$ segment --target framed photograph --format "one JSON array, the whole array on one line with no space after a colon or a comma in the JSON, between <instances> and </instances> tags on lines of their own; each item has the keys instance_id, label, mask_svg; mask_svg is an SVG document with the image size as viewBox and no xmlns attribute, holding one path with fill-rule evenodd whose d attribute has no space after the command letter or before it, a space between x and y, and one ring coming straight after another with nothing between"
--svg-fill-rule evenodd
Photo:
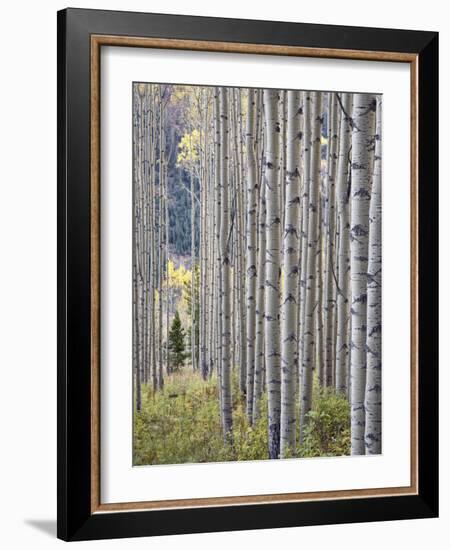
<instances>
[{"instance_id":1,"label":"framed photograph","mask_svg":"<svg viewBox=\"0 0 450 550\"><path fill-rule=\"evenodd\" d=\"M430 32L72 9L58 14L58 538L78 540L434 517L438 515L438 246L438 34Z\"/></svg>"}]
</instances>

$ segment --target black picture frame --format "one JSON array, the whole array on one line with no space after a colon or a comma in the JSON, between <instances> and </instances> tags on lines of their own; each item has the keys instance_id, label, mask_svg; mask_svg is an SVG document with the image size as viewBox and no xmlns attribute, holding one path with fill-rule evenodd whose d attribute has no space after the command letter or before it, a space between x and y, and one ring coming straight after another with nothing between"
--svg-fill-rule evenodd
<instances>
[{"instance_id":1,"label":"black picture frame","mask_svg":"<svg viewBox=\"0 0 450 550\"><path fill-rule=\"evenodd\" d=\"M58 358L58 512L57 536L64 541L267 528L436 517L438 513L438 33L430 32L184 16L78 9L68 9L58 12ZM414 495L385 497L202 507L97 513L91 511L91 346L90 317L91 313L90 188L90 71L92 35L107 35L276 45L361 51L402 52L418 55L418 98L417 109L418 141L418 336L418 493Z\"/></svg>"}]
</instances>

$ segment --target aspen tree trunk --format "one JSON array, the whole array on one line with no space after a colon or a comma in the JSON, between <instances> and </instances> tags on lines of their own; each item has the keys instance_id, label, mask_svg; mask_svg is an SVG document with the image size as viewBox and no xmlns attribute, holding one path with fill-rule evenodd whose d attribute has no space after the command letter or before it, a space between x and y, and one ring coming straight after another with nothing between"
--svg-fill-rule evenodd
<instances>
[{"instance_id":1,"label":"aspen tree trunk","mask_svg":"<svg viewBox=\"0 0 450 550\"><path fill-rule=\"evenodd\" d=\"M193 371L197 370L197 356L196 349L197 345L196 338L196 325L197 321L196 316L196 298L197 292L195 280L196 280L196 264L195 241L196 243L195 234L195 192L194 177L193 173L190 173L190 186L191 208L191 359Z\"/></svg>"},{"instance_id":2,"label":"aspen tree trunk","mask_svg":"<svg viewBox=\"0 0 450 550\"><path fill-rule=\"evenodd\" d=\"M333 362L334 365L333 370L333 388L337 389L337 358L336 345L337 339L338 317L338 312L337 308L339 291L339 255L341 235L340 220L339 221L337 202L337 194L335 197L335 224L336 230L334 248L334 262L335 270L333 278L335 282L334 301L334 308L332 332L333 344L333 355L334 353Z\"/></svg>"},{"instance_id":3,"label":"aspen tree trunk","mask_svg":"<svg viewBox=\"0 0 450 550\"><path fill-rule=\"evenodd\" d=\"M149 118L145 127L144 165L150 160L150 172L145 171L145 191L143 197L144 205L142 209L143 215L143 231L142 240L145 253L142 258L142 272L144 279L144 299L145 303L144 336L144 345L146 360L146 380L151 381L153 391L156 391L157 379L155 311L155 296L156 280L155 275L156 265L155 234L155 219L154 214L156 206L156 167L157 157L156 152L157 130L157 96L154 85L150 85L147 89L149 94L148 101Z\"/></svg>"},{"instance_id":4,"label":"aspen tree trunk","mask_svg":"<svg viewBox=\"0 0 450 550\"><path fill-rule=\"evenodd\" d=\"M198 346L199 352L198 364L200 373L203 377L204 328L205 319L204 318L204 268L203 264L204 258L204 206L205 190L204 181L205 175L204 168L203 133L203 118L204 114L199 104L197 104L197 108L199 119L199 135L200 148L199 155L198 180L199 214L198 218L199 236L198 259L199 278L198 299L198 304L199 310L198 314L199 336ZM198 103L201 101L198 98Z\"/></svg>"},{"instance_id":5,"label":"aspen tree trunk","mask_svg":"<svg viewBox=\"0 0 450 550\"><path fill-rule=\"evenodd\" d=\"M280 90L280 135L281 139L280 152L280 203L281 221L280 226L283 231L285 224L285 217L286 209L285 205L286 197L286 186L285 184L286 180L287 158L287 90ZM280 293L280 300L282 297Z\"/></svg>"},{"instance_id":6,"label":"aspen tree trunk","mask_svg":"<svg viewBox=\"0 0 450 550\"><path fill-rule=\"evenodd\" d=\"M208 237L206 230L208 195L208 169L207 146L207 127L208 117L206 97L205 91L203 91L201 99L201 130L200 134L201 150L201 167L200 171L201 177L201 202L200 206L201 216L200 220L201 224L201 254L200 258L201 274L201 283L199 291L200 295L200 337L201 341L200 350L201 356L200 360L201 372L203 379L206 380L208 376L207 345L207 336L208 314L207 302L208 292L208 276L207 271L208 253L207 249Z\"/></svg>"},{"instance_id":7,"label":"aspen tree trunk","mask_svg":"<svg viewBox=\"0 0 450 550\"><path fill-rule=\"evenodd\" d=\"M222 296L221 285L222 278L221 273L221 226L222 201L221 184L220 180L221 176L220 166L221 160L221 151L220 142L221 138L220 127L220 89L216 87L214 97L215 127L215 163L214 167L215 175L215 230L216 252L216 354L216 365L218 377L220 403L221 419L223 424L222 387L221 347L222 331L222 313L221 300Z\"/></svg>"},{"instance_id":8,"label":"aspen tree trunk","mask_svg":"<svg viewBox=\"0 0 450 550\"><path fill-rule=\"evenodd\" d=\"M247 347L246 351L247 365L246 392L247 396L246 409L248 421L251 425L253 421L253 398L255 367L255 350L256 328L255 320L256 302L256 286L257 270L256 266L257 238L257 194L256 163L254 145L254 136L255 126L254 122L255 108L255 90L248 90L246 137L247 165L247 225L246 270L246 293L247 315L246 321Z\"/></svg>"},{"instance_id":9,"label":"aspen tree trunk","mask_svg":"<svg viewBox=\"0 0 450 550\"><path fill-rule=\"evenodd\" d=\"M159 90L159 145L159 200L158 243L158 372L157 376L158 380L158 389L162 390L164 385L163 378L163 349L162 340L163 318L163 301L162 297L163 287L163 233L162 220L163 194L165 163L165 145L164 122L164 112L162 87L160 85Z\"/></svg>"},{"instance_id":10,"label":"aspen tree trunk","mask_svg":"<svg viewBox=\"0 0 450 550\"><path fill-rule=\"evenodd\" d=\"M335 252L336 225L335 222L335 201L336 189L335 180L338 154L339 136L339 116L336 94L329 92L329 134L328 142L329 146L328 165L325 189L327 201L326 216L326 265L324 287L325 287L324 302L324 310L325 368L325 385L330 388L333 384L335 359L334 346L334 332L336 305L336 279Z\"/></svg>"},{"instance_id":11,"label":"aspen tree trunk","mask_svg":"<svg viewBox=\"0 0 450 550\"><path fill-rule=\"evenodd\" d=\"M300 196L300 174L298 165L300 160L300 92L287 91L286 163L285 220L283 235L283 277L284 287L282 303L282 314L281 337L282 350L281 361L281 441L280 445L281 459L285 456L286 452L295 450L296 441L295 379L296 371L296 357L297 343L296 330L298 322L298 306L297 302L298 286L299 236L300 231L298 227Z\"/></svg>"},{"instance_id":12,"label":"aspen tree trunk","mask_svg":"<svg viewBox=\"0 0 450 550\"><path fill-rule=\"evenodd\" d=\"M150 318L149 337L151 374L152 380L153 391L157 391L157 372L156 349L156 328L155 305L156 275L156 245L155 241L156 223L156 194L155 190L156 174L156 144L157 128L156 105L156 93L152 85L152 123L151 136L152 144L151 148L152 154L149 197L150 197L148 210L151 217L148 221L150 230L149 235L149 252L150 262L148 270L148 277L150 300L149 299Z\"/></svg>"},{"instance_id":13,"label":"aspen tree trunk","mask_svg":"<svg viewBox=\"0 0 450 550\"><path fill-rule=\"evenodd\" d=\"M234 253L236 249L236 235L234 229L235 228L234 224L235 202L230 199L236 196L236 192L234 186L235 180L233 171L234 167L230 158L229 167L229 190L228 194L229 198L228 210L232 222L230 226L228 241L229 250L230 274L230 344L231 348L230 353L230 361L232 372L235 368L236 364L236 348L237 344L236 339L236 308L237 294L235 268L234 262L235 262Z\"/></svg>"},{"instance_id":14,"label":"aspen tree trunk","mask_svg":"<svg viewBox=\"0 0 450 550\"><path fill-rule=\"evenodd\" d=\"M240 237L238 241L239 253L239 271L240 275L238 280L239 284L239 329L240 333L239 337L240 347L240 388L242 393L246 394L247 390L247 322L246 281L247 277L246 270L246 256L245 252L247 249L246 216L247 209L246 176L247 171L244 160L244 149L245 131L243 123L242 102L242 90L237 88L236 93L237 117L238 153L239 175L238 216L239 214L239 233Z\"/></svg>"},{"instance_id":15,"label":"aspen tree trunk","mask_svg":"<svg viewBox=\"0 0 450 550\"><path fill-rule=\"evenodd\" d=\"M215 295L217 262L215 256L216 252L215 247L215 226L216 222L215 215L215 198L214 194L215 172L215 143L214 139L215 135L213 126L214 122L214 112L212 115L212 123L209 137L211 153L210 158L209 200L208 210L210 222L209 227L209 269L210 283L209 281L210 297L209 305L210 311L209 318L210 322L209 337L209 375L212 376L215 364L217 366L215 343L216 313Z\"/></svg>"},{"instance_id":16,"label":"aspen tree trunk","mask_svg":"<svg viewBox=\"0 0 450 550\"><path fill-rule=\"evenodd\" d=\"M301 219L299 223L301 224L301 250L299 266L300 266L299 297L300 302L299 307L299 330L298 353L298 361L299 375L302 376L304 338L306 290L307 286L308 237L310 180L311 162L311 102L312 100L310 92L303 92L304 129L302 157L303 155L303 183L301 193Z\"/></svg>"},{"instance_id":17,"label":"aspen tree trunk","mask_svg":"<svg viewBox=\"0 0 450 550\"><path fill-rule=\"evenodd\" d=\"M211 190L210 186L211 178L211 151L209 137L209 125L210 121L209 102L209 90L205 92L204 103L206 112L205 117L204 142L205 154L205 186L204 213L205 217L204 224L204 237L205 241L204 250L204 306L205 316L204 337L203 374L206 380L210 373L211 351L209 333L209 328L212 324L211 312L210 308L211 302L210 298L211 286L211 272L210 261L214 266L214 261L211 260L212 251L210 246L212 233L210 229L210 221L212 217L210 207L211 197Z\"/></svg>"},{"instance_id":18,"label":"aspen tree trunk","mask_svg":"<svg viewBox=\"0 0 450 550\"><path fill-rule=\"evenodd\" d=\"M350 276L350 211L349 207L350 185L350 162L349 157L351 149L351 130L352 94L344 93L340 99L341 123L340 127L339 148L336 188L339 225L338 288L337 299L336 371L336 377L335 386L337 391L346 395L348 387L349 349L350 292L349 288Z\"/></svg>"},{"instance_id":19,"label":"aspen tree trunk","mask_svg":"<svg viewBox=\"0 0 450 550\"><path fill-rule=\"evenodd\" d=\"M324 278L323 265L324 240L325 235L323 218L324 216L324 198L322 194L323 190L319 180L319 196L317 202L317 238L316 261L316 275L315 279L316 283L314 314L314 363L313 370L317 369L318 382L321 388L324 386L325 377L324 352L324 341L323 300L323 292L324 294L323 283Z\"/></svg>"},{"instance_id":20,"label":"aspen tree trunk","mask_svg":"<svg viewBox=\"0 0 450 550\"><path fill-rule=\"evenodd\" d=\"M266 250L266 189L265 180L262 169L258 180L260 185L258 231L257 272L257 298L255 314L256 316L255 361L254 388L253 395L253 424L260 418L260 401L262 394L265 365L264 344L264 322L265 300L265 272ZM262 160L264 147L259 138L259 145L261 149L258 156ZM257 91L258 99L261 100L261 93Z\"/></svg>"},{"instance_id":21,"label":"aspen tree trunk","mask_svg":"<svg viewBox=\"0 0 450 550\"><path fill-rule=\"evenodd\" d=\"M142 340L144 360L145 382L148 383L151 379L153 391L156 387L156 366L155 343L155 317L154 313L155 301L155 282L153 275L156 262L154 246L154 222L152 217L155 200L155 180L157 119L156 114L156 95L154 85L145 86L146 92L146 110L147 116L144 115L143 172L143 190L141 196L142 227L141 240L142 251L141 258L141 271L143 279L142 297L143 303L143 314L142 327L143 333ZM150 162L150 171L146 166Z\"/></svg>"},{"instance_id":22,"label":"aspen tree trunk","mask_svg":"<svg viewBox=\"0 0 450 550\"><path fill-rule=\"evenodd\" d=\"M227 440L231 439L232 428L231 370L230 355L230 336L231 332L230 321L230 267L229 246L230 242L229 229L229 179L228 164L229 160L228 95L228 89L223 86L220 90L220 144L221 154L220 171L221 205L222 209L221 216L220 242L221 266L221 274L222 334L221 364L222 372L222 400L224 435Z\"/></svg>"},{"instance_id":23,"label":"aspen tree trunk","mask_svg":"<svg viewBox=\"0 0 450 550\"><path fill-rule=\"evenodd\" d=\"M255 126L254 143L256 159L256 177L260 190L262 187L262 171L263 167L262 156L264 136L264 131L262 121L263 116L262 101L262 90L259 89L255 91L256 95L255 101L256 109L256 117Z\"/></svg>"},{"instance_id":24,"label":"aspen tree trunk","mask_svg":"<svg viewBox=\"0 0 450 550\"><path fill-rule=\"evenodd\" d=\"M138 285L136 297L138 308L136 319L138 335L139 347L137 352L139 364L139 371L141 379L141 383L146 382L147 372L147 362L148 358L147 349L147 336L146 323L148 323L148 287L146 284L146 263L142 261L146 250L146 235L144 227L146 222L146 208L145 193L148 189L146 174L144 168L147 149L146 145L147 121L145 116L148 93L147 89L143 86L138 86L138 92L140 97L139 104L140 108L139 113L138 158L138 176L136 192L135 196L137 217L136 224L136 248L135 250L137 263Z\"/></svg>"},{"instance_id":25,"label":"aspen tree trunk","mask_svg":"<svg viewBox=\"0 0 450 550\"><path fill-rule=\"evenodd\" d=\"M134 168L134 210L135 214L134 219L134 228L133 237L134 241L133 252L133 302L134 344L134 352L133 356L134 360L135 384L135 395L136 411L141 411L141 368L140 349L141 347L139 323L139 296L138 285L139 287L138 274L139 249L138 247L140 215L138 198L140 191L140 171ZM134 141L134 156L136 164L139 166L140 154L142 149L141 138L142 110L142 99L135 92L134 96L135 106L135 116L133 133Z\"/></svg>"},{"instance_id":26,"label":"aspen tree trunk","mask_svg":"<svg viewBox=\"0 0 450 550\"><path fill-rule=\"evenodd\" d=\"M320 171L320 146L322 121L321 116L322 92L312 92L311 96L311 119L312 124L311 141L311 170L305 176L309 177L308 240L308 247L307 252L305 305L303 335L302 366L300 417L300 443L302 444L304 440L307 416L311 408L313 380L314 352L314 317L316 293L316 270L318 235L317 214L319 193Z\"/></svg>"},{"instance_id":27,"label":"aspen tree trunk","mask_svg":"<svg viewBox=\"0 0 450 550\"><path fill-rule=\"evenodd\" d=\"M139 310L138 315L138 329L141 334L140 338L139 359L141 381L145 376L148 356L147 349L147 326L149 313L148 312L148 285L146 284L148 267L145 261L145 254L147 246L145 227L147 216L146 204L147 204L145 193L148 192L148 182L144 167L147 151L147 122L145 117L147 94L145 88L140 89L141 99L141 112L140 119L141 125L139 150L141 162L139 173L138 202L139 214L138 236L137 240L138 282L138 292L137 297Z\"/></svg>"},{"instance_id":28,"label":"aspen tree trunk","mask_svg":"<svg viewBox=\"0 0 450 550\"><path fill-rule=\"evenodd\" d=\"M146 383L148 378L149 360L148 344L149 304L149 287L148 280L150 267L145 260L149 244L148 241L148 198L150 181L146 169L146 165L148 158L148 152L152 145L149 139L148 104L149 100L149 91L147 87L142 85L138 87L141 98L140 122L141 124L139 152L140 152L139 173L139 187L137 193L137 197L139 213L137 248L137 256L139 275L139 285L137 297L139 306L138 321L138 329L140 332L140 347L139 351L140 371L141 381Z\"/></svg>"},{"instance_id":29,"label":"aspen tree trunk","mask_svg":"<svg viewBox=\"0 0 450 550\"><path fill-rule=\"evenodd\" d=\"M208 223L210 216L208 213L210 190L209 186L210 176L210 154L208 129L209 119L209 106L208 95L209 91L205 89L203 99L203 107L205 114L203 138L204 158L204 185L205 189L204 204L204 219L203 226L204 244L203 248L204 254L203 264L204 274L204 283L203 296L204 324L203 331L204 333L202 365L202 374L205 380L209 374L209 356L210 352L208 334L208 328L211 323L209 315L210 274L208 268L208 264L210 260L210 253L209 245L210 239Z\"/></svg>"},{"instance_id":30,"label":"aspen tree trunk","mask_svg":"<svg viewBox=\"0 0 450 550\"><path fill-rule=\"evenodd\" d=\"M170 288L168 264L170 259L169 254L169 187L168 178L166 178L165 183L165 262L166 284L166 318L165 322L166 328L165 332L166 340L165 350L166 360L166 375L170 374L169 340L169 325L170 303Z\"/></svg>"},{"instance_id":31,"label":"aspen tree trunk","mask_svg":"<svg viewBox=\"0 0 450 550\"><path fill-rule=\"evenodd\" d=\"M162 390L164 385L163 364L163 273L164 265L163 261L164 257L163 226L163 211L164 205L163 191L165 174L164 173L164 159L162 162L162 177L160 183L161 188L160 191L160 202L159 206L160 212L160 219L159 226L160 224L159 251L158 296L158 320L159 352L158 375L158 389Z\"/></svg>"},{"instance_id":32,"label":"aspen tree trunk","mask_svg":"<svg viewBox=\"0 0 450 550\"><path fill-rule=\"evenodd\" d=\"M382 235L381 231L382 223L382 191L381 187L382 149L381 135L382 127L382 103L381 96L377 96L375 147L373 177L369 214L369 250L367 280L367 370L365 396L365 454L380 454L382 438L381 413L381 394L382 386L381 382L382 340L381 328L382 324L381 298L382 268Z\"/></svg>"},{"instance_id":33,"label":"aspen tree trunk","mask_svg":"<svg viewBox=\"0 0 450 550\"><path fill-rule=\"evenodd\" d=\"M247 353L246 324L246 281L244 253L246 237L245 231L244 210L244 182L242 162L243 162L242 141L242 117L240 111L240 89L233 89L233 113L232 122L234 150L234 171L235 177L234 216L235 242L234 251L235 255L234 282L234 287L236 299L235 304L235 309L237 338L235 339L238 345L240 385L240 391L244 394L246 393Z\"/></svg>"},{"instance_id":34,"label":"aspen tree trunk","mask_svg":"<svg viewBox=\"0 0 450 550\"><path fill-rule=\"evenodd\" d=\"M135 330L134 328L135 340L135 392L136 410L141 412L141 364L139 358L139 351L141 346L140 337L140 332L138 327L139 323L138 306L138 286L136 281L133 287L134 311L134 322ZM134 265L136 276L136 264L134 261Z\"/></svg>"},{"instance_id":35,"label":"aspen tree trunk","mask_svg":"<svg viewBox=\"0 0 450 550\"><path fill-rule=\"evenodd\" d=\"M353 107L352 158L351 175L352 179L351 200L350 247L351 285L351 314L352 318L351 333L350 367L351 383L351 455L358 455L365 454L364 434L365 430L365 416L364 407L366 380L367 284L368 250L369 216L370 197L372 176L373 149L374 145L376 100L373 95L365 94L355 94Z\"/></svg>"},{"instance_id":36,"label":"aspen tree trunk","mask_svg":"<svg viewBox=\"0 0 450 550\"><path fill-rule=\"evenodd\" d=\"M280 446L281 373L280 364L280 331L279 326L280 280L280 184L279 180L280 170L280 127L278 101L279 92L275 90L264 90L264 108L266 124L266 206L267 210L266 227L266 270L265 293L265 349L267 377L269 438L269 458L274 459L279 458Z\"/></svg>"},{"instance_id":37,"label":"aspen tree trunk","mask_svg":"<svg viewBox=\"0 0 450 550\"><path fill-rule=\"evenodd\" d=\"M301 347L301 293L302 287L301 283L302 249L303 238L302 236L303 212L304 174L304 158L305 122L304 111L305 93L300 91L298 111L300 120L300 130L299 134L300 148L298 164L299 174L299 199L297 224L298 230L298 260L297 264L298 270L296 295L297 307L297 320L295 328L296 349L295 350L295 387L294 391L296 401L298 395L299 387L301 359L300 355Z\"/></svg>"},{"instance_id":38,"label":"aspen tree trunk","mask_svg":"<svg viewBox=\"0 0 450 550\"><path fill-rule=\"evenodd\" d=\"M238 148L239 170L237 210L238 222L238 238L237 242L238 252L238 290L239 302L238 319L239 323L240 371L240 386L241 392L245 394L247 390L247 319L246 296L246 283L247 275L245 270L246 266L245 250L247 249L246 240L246 229L245 212L247 208L246 201L245 185L241 163L243 162L242 143L242 118L239 113L238 122L238 129L239 141Z\"/></svg>"}]
</instances>

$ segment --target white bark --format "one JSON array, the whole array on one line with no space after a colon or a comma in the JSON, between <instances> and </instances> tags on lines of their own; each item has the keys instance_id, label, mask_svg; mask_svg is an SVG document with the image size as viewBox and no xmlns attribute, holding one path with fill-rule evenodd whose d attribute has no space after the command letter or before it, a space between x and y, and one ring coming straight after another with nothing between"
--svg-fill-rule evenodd
<instances>
[{"instance_id":1,"label":"white bark","mask_svg":"<svg viewBox=\"0 0 450 550\"><path fill-rule=\"evenodd\" d=\"M142 347L139 312L141 311L140 303L139 288L142 284L142 279L139 268L140 256L139 242L140 230L139 225L142 223L139 205L139 196L141 191L142 181L141 159L142 147L142 128L143 124L142 111L143 95L135 90L134 98L133 145L133 152L135 160L134 179L134 211L133 244L133 343L134 347L133 351L134 371L135 384L134 389L135 392L134 397L137 411L141 411L142 354L141 356Z\"/></svg>"},{"instance_id":2,"label":"white bark","mask_svg":"<svg viewBox=\"0 0 450 550\"><path fill-rule=\"evenodd\" d=\"M241 103L241 89L233 89L232 115L233 157L234 191L231 200L233 207L233 267L233 289L235 296L233 312L234 318L233 325L236 335L232 340L232 345L236 347L239 364L239 386L242 394L246 394L247 384L247 342L246 333L247 329L246 320L247 316L246 307L246 276L245 269L246 261L244 251L246 247L247 235L247 229L245 223L245 212L246 205L244 185L245 177L245 171L243 165L243 137ZM233 360L233 369L236 364Z\"/></svg>"},{"instance_id":3,"label":"white bark","mask_svg":"<svg viewBox=\"0 0 450 550\"><path fill-rule=\"evenodd\" d=\"M382 335L381 331L382 321L381 301L382 263L382 203L381 199L382 193L381 183L382 163L382 143L381 139L382 121L382 105L381 96L377 96L375 151L371 199L369 213L369 252L367 282L367 370L365 398L365 454L381 454L382 431L381 420L381 399Z\"/></svg>"},{"instance_id":4,"label":"white bark","mask_svg":"<svg viewBox=\"0 0 450 550\"><path fill-rule=\"evenodd\" d=\"M367 278L368 256L369 212L371 186L375 125L375 111L376 101L374 95L364 94L355 94L354 99L353 113L352 154L352 161L351 174L352 179L351 196L350 251L351 281L351 339L350 362L351 388L351 449L352 455L365 454L364 434L365 430L365 413L364 408L366 377L366 339L367 317Z\"/></svg>"},{"instance_id":5,"label":"white bark","mask_svg":"<svg viewBox=\"0 0 450 550\"><path fill-rule=\"evenodd\" d=\"M156 96L155 87L152 85L152 97L153 103L152 110L153 114L152 119L152 129L153 143L151 143L149 137L149 146L151 150L152 159L151 164L150 190L148 194L151 198L147 207L148 224L150 229L148 238L149 240L149 253L150 263L148 269L149 288L150 298L149 302L150 314L150 325L146 331L147 337L149 341L148 345L150 349L150 360L153 390L157 391L157 381L156 334L156 317L155 313L156 295L157 264L156 243L156 165L157 161L156 154L157 120L156 113Z\"/></svg>"},{"instance_id":6,"label":"white bark","mask_svg":"<svg viewBox=\"0 0 450 550\"><path fill-rule=\"evenodd\" d=\"M280 335L279 320L280 272L280 184L279 180L280 172L280 129L278 99L279 91L269 89L264 91L264 106L266 130L266 205L267 209L266 220L266 270L265 293L265 349L267 376L269 439L269 459L279 458L280 442L280 407L281 403L280 386Z\"/></svg>"},{"instance_id":7,"label":"white bark","mask_svg":"<svg viewBox=\"0 0 450 550\"><path fill-rule=\"evenodd\" d=\"M265 267L266 245L266 202L265 198L266 188L264 181L260 182L261 187L259 201L258 240L257 290L256 317L255 361L254 385L253 398L253 424L260 416L260 401L262 393L265 364L264 349L264 335L265 283Z\"/></svg>"},{"instance_id":8,"label":"white bark","mask_svg":"<svg viewBox=\"0 0 450 550\"><path fill-rule=\"evenodd\" d=\"M247 168L247 223L246 230L247 236L246 259L246 302L247 306L246 325L246 344L247 348L246 352L247 366L246 391L247 405L246 409L248 421L252 425L253 417L253 399L255 364L255 347L256 327L255 323L256 297L257 260L256 256L257 242L257 229L256 225L257 213L257 185L256 162L254 145L255 117L255 90L249 89L248 94L246 136Z\"/></svg>"},{"instance_id":9,"label":"white bark","mask_svg":"<svg viewBox=\"0 0 450 550\"><path fill-rule=\"evenodd\" d=\"M281 338L282 347L281 366L281 440L280 444L281 458L288 452L294 451L296 442L295 377L296 373L297 341L296 331L298 320L298 306L297 302L298 288L298 270L300 234L298 225L299 217L300 191L300 174L299 170L300 150L300 92L287 91L287 124L286 173L285 190L285 221L283 235L283 279L284 287L282 303L282 315Z\"/></svg>"},{"instance_id":10,"label":"white bark","mask_svg":"<svg viewBox=\"0 0 450 550\"><path fill-rule=\"evenodd\" d=\"M301 369L303 353L305 314L305 301L307 281L308 236L309 206L309 193L311 162L311 94L308 92L303 92L303 108L304 120L303 143L302 153L303 161L301 199L301 213L299 225L301 225L301 241L300 260L299 264L300 268L299 287L299 317L298 360L299 378L301 375Z\"/></svg>"},{"instance_id":11,"label":"white bark","mask_svg":"<svg viewBox=\"0 0 450 550\"><path fill-rule=\"evenodd\" d=\"M329 153L327 175L325 184L326 202L325 224L326 230L326 259L324 289L324 326L325 356L324 381L326 386L332 386L335 375L334 331L336 307L336 275L335 254L336 226L335 219L336 171L338 154L339 126L338 106L336 94L330 92L328 119L328 147Z\"/></svg>"},{"instance_id":12,"label":"white bark","mask_svg":"<svg viewBox=\"0 0 450 550\"><path fill-rule=\"evenodd\" d=\"M196 279L196 266L195 235L195 210L196 206L195 201L195 190L194 175L192 171L189 176L190 180L191 215L191 357L192 367L194 371L197 370L197 348L196 327L197 323L196 314L196 302L197 298Z\"/></svg>"},{"instance_id":13,"label":"white bark","mask_svg":"<svg viewBox=\"0 0 450 550\"><path fill-rule=\"evenodd\" d=\"M220 138L221 158L220 171L221 205L222 209L221 216L220 242L221 268L222 287L221 292L222 318L221 365L222 373L222 402L224 435L227 440L231 437L232 427L231 371L230 343L231 327L230 279L230 268L229 203L229 174L228 170L229 154L229 135L228 118L229 114L228 103L228 89L223 86L220 90Z\"/></svg>"},{"instance_id":14,"label":"white bark","mask_svg":"<svg viewBox=\"0 0 450 550\"><path fill-rule=\"evenodd\" d=\"M339 224L338 284L337 303L336 366L336 377L335 386L337 391L347 396L349 368L349 329L350 307L349 283L350 277L350 210L349 206L350 182L350 164L349 155L351 148L351 130L352 94L346 93L340 95L341 126L340 124L339 150L336 187Z\"/></svg>"},{"instance_id":15,"label":"white bark","mask_svg":"<svg viewBox=\"0 0 450 550\"><path fill-rule=\"evenodd\" d=\"M220 89L217 87L214 94L215 132L214 148L215 196L215 209L214 213L215 221L214 227L215 231L216 261L216 329L215 333L216 349L216 366L218 377L220 399L222 399L221 382L221 345L222 323L221 292L221 246L220 241L222 200L221 195L221 185L220 180L221 174L220 169L221 155L220 140L221 136L220 131Z\"/></svg>"},{"instance_id":16,"label":"white bark","mask_svg":"<svg viewBox=\"0 0 450 550\"><path fill-rule=\"evenodd\" d=\"M300 417L300 443L303 444L308 414L311 408L312 398L314 355L314 318L316 295L316 271L318 234L318 205L320 178L320 151L321 129L322 124L321 113L322 95L320 91L310 93L312 113L311 120L312 125L311 140L311 168L309 174L309 185L307 185L309 196L308 237L307 261L305 282L306 286L303 336Z\"/></svg>"},{"instance_id":17,"label":"white bark","mask_svg":"<svg viewBox=\"0 0 450 550\"><path fill-rule=\"evenodd\" d=\"M162 338L163 322L163 230L162 222L163 218L163 192L165 173L165 131L164 116L163 91L161 84L159 87L159 174L158 221L158 313L158 368L157 377L158 389L162 390L164 385L163 370L163 342Z\"/></svg>"}]
</instances>

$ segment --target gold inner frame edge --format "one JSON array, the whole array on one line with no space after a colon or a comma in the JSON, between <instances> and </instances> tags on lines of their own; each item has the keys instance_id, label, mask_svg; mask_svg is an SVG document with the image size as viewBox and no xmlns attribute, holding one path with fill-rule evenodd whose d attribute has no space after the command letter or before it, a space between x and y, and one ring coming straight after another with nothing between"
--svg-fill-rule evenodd
<instances>
[{"instance_id":1,"label":"gold inner frame edge","mask_svg":"<svg viewBox=\"0 0 450 550\"><path fill-rule=\"evenodd\" d=\"M418 55L408 53L290 46L157 38L149 38L107 35L91 35L90 76L90 174L91 193L90 220L91 236L90 242L91 262L91 435L91 513L116 512L138 510L153 510L228 506L340 499L414 495L418 494L418 253L418 72ZM410 486L364 489L219 497L111 503L101 503L100 494L100 306L100 194L101 190L100 161L100 51L102 46L135 47L162 49L268 55L364 60L406 63L410 65L410 85L411 114L410 118L411 182L410 204L411 242L411 367L411 433Z\"/></svg>"}]
</instances>

